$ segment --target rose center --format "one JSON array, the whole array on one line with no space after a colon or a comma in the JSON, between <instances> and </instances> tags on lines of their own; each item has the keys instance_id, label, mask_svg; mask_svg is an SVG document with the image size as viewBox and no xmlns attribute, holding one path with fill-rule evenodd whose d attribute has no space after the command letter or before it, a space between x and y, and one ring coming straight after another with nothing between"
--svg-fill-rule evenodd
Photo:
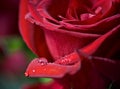
<instances>
[{"instance_id":1,"label":"rose center","mask_svg":"<svg viewBox=\"0 0 120 89\"><path fill-rule=\"evenodd\" d=\"M97 15L98 14L102 13L102 7L98 7L95 11L94 14L88 13L84 13L80 15L81 22L82 21L83 21L93 17Z\"/></svg>"},{"instance_id":2,"label":"rose center","mask_svg":"<svg viewBox=\"0 0 120 89\"><path fill-rule=\"evenodd\" d=\"M84 21L94 17L98 15L100 15L104 12L101 11L103 10L101 6L97 7L94 11L80 14L81 15L78 15L76 10L69 11L68 9L66 18L60 15L58 17L62 19L62 21L70 21L70 20L74 21L72 20L76 21L74 20L79 21Z\"/></svg>"}]
</instances>

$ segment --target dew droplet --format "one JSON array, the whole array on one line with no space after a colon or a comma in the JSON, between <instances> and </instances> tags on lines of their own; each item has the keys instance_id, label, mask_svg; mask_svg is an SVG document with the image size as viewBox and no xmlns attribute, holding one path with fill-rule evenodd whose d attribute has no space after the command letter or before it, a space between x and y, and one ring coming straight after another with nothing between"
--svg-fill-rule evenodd
<instances>
[{"instance_id":1,"label":"dew droplet","mask_svg":"<svg viewBox=\"0 0 120 89\"><path fill-rule=\"evenodd\" d=\"M24 73L27 78L28 76L30 75L26 72Z\"/></svg>"},{"instance_id":2,"label":"dew droplet","mask_svg":"<svg viewBox=\"0 0 120 89\"><path fill-rule=\"evenodd\" d=\"M42 65L47 65L48 62L47 61L45 58L40 58L38 61L39 64Z\"/></svg>"},{"instance_id":3,"label":"dew droplet","mask_svg":"<svg viewBox=\"0 0 120 89\"><path fill-rule=\"evenodd\" d=\"M35 70L32 70L32 72L35 72Z\"/></svg>"}]
</instances>

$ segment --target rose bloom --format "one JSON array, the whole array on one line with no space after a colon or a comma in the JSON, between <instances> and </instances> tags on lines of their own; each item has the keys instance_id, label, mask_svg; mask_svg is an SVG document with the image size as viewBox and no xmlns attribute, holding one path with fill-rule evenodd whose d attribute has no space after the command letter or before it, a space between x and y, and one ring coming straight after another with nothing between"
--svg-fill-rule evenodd
<instances>
[{"instance_id":1,"label":"rose bloom","mask_svg":"<svg viewBox=\"0 0 120 89\"><path fill-rule=\"evenodd\" d=\"M119 48L120 42L120 0L21 0L20 7L20 12L19 21L20 31L24 40L29 48L39 57L35 58L29 65L25 73L26 76L33 77L49 77L53 78L63 86L61 89L106 89L111 83L120 88L117 84L119 85L120 77L120 46Z\"/></svg>"}]
</instances>

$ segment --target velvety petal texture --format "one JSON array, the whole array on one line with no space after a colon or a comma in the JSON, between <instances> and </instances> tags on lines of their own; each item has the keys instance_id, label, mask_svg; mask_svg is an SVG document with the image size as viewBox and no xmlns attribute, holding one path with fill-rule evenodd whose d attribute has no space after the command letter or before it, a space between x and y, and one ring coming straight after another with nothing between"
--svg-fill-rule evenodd
<instances>
[{"instance_id":1,"label":"velvety petal texture","mask_svg":"<svg viewBox=\"0 0 120 89\"><path fill-rule=\"evenodd\" d=\"M69 87L68 89L72 88L73 89L106 89L111 82L119 84L120 76L120 46L119 48L120 42L120 0L63 0L21 0L20 7L19 23L21 35L28 46L38 57L32 60L27 69L24 75L31 77L51 77L55 79L64 87L60 89L67 89L64 85Z\"/></svg>"}]
</instances>

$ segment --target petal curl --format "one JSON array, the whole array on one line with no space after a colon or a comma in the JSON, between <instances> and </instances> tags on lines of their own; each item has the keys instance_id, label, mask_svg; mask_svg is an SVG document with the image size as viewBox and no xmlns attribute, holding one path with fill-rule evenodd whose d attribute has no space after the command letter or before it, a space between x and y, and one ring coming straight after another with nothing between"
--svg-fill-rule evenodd
<instances>
[{"instance_id":1,"label":"petal curl","mask_svg":"<svg viewBox=\"0 0 120 89\"><path fill-rule=\"evenodd\" d=\"M77 62L76 62L73 64L69 63L69 65L63 64L66 62L61 63L63 62L48 63L47 60L48 59L42 58L39 59L39 58L34 59L29 65L25 73L26 76L35 77L47 77L60 78L67 74L71 74L72 75L76 73L80 68L81 64L81 61L79 60L79 56L76 56L76 53L74 57L70 57L70 56L74 56L72 55L71 54L68 58L68 59L66 59L66 57L63 59L66 60L68 60L69 62L69 57L72 58L71 61L73 58L73 62L76 57ZM63 61L62 59L61 61Z\"/></svg>"},{"instance_id":2,"label":"petal curl","mask_svg":"<svg viewBox=\"0 0 120 89\"><path fill-rule=\"evenodd\" d=\"M19 18L19 22L20 34L21 32L23 39L24 37L24 40L29 48L36 54L39 56L45 56L49 59L51 59L51 56L48 50L46 42L45 43L44 32L41 30L37 30L40 29L39 27L34 24L31 23L25 19L25 15L29 12L28 9L27 5L28 7L28 0L21 0L20 5L20 10L18 11L20 11L19 15L20 13Z\"/></svg>"}]
</instances>

